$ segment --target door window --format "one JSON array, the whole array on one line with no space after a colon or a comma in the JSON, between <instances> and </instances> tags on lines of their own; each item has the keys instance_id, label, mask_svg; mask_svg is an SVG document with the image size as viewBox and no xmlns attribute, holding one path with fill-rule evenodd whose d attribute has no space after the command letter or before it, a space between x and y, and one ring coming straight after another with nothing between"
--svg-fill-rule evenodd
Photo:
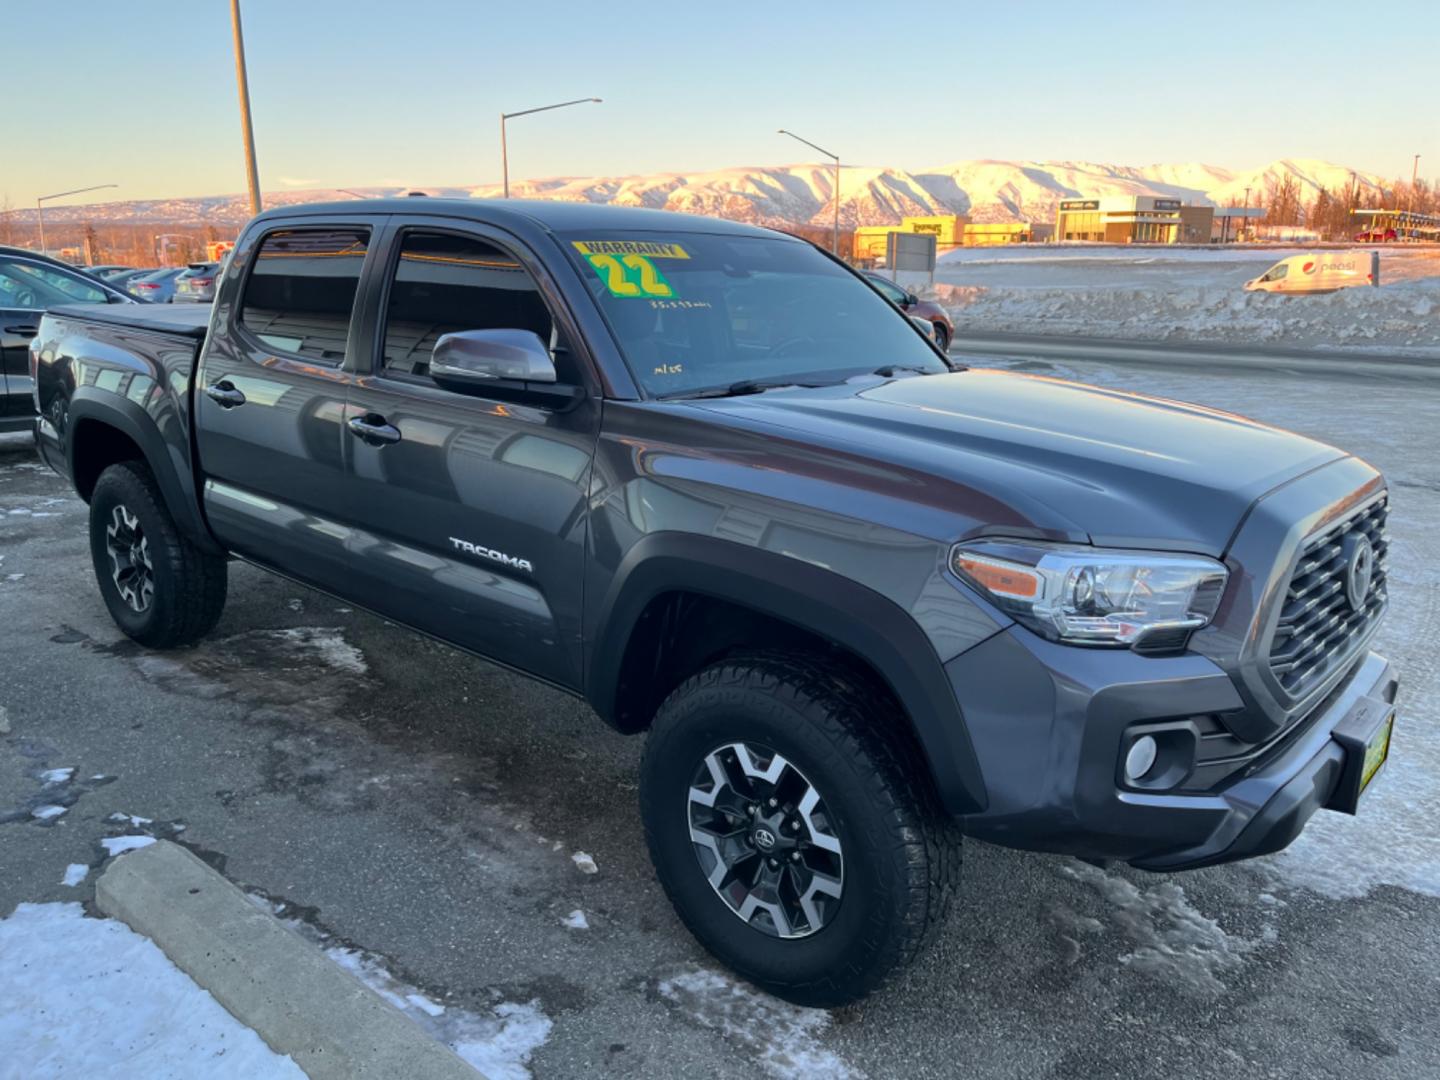
<instances>
[{"instance_id":1,"label":"door window","mask_svg":"<svg viewBox=\"0 0 1440 1080\"><path fill-rule=\"evenodd\" d=\"M1280 263L1267 272L1261 280L1267 282L1278 281L1285 278L1288 274L1289 266L1287 263Z\"/></svg>"},{"instance_id":2,"label":"door window","mask_svg":"<svg viewBox=\"0 0 1440 1080\"><path fill-rule=\"evenodd\" d=\"M895 285L883 279L871 277L868 280L889 300L898 306L904 306L907 301L907 294Z\"/></svg>"},{"instance_id":3,"label":"door window","mask_svg":"<svg viewBox=\"0 0 1440 1080\"><path fill-rule=\"evenodd\" d=\"M414 231L405 233L388 295L383 336L383 369L390 375L428 377L431 353L440 335L467 330L502 329L531 330L553 350L554 322L533 278L511 254L481 239L436 232ZM555 355L560 382L574 382L573 370L567 375L567 351Z\"/></svg>"},{"instance_id":4,"label":"door window","mask_svg":"<svg viewBox=\"0 0 1440 1080\"><path fill-rule=\"evenodd\" d=\"M245 287L239 322L268 347L316 362L337 365L344 359L358 283L368 244L368 230L355 228L306 230L279 230L263 238Z\"/></svg>"}]
</instances>

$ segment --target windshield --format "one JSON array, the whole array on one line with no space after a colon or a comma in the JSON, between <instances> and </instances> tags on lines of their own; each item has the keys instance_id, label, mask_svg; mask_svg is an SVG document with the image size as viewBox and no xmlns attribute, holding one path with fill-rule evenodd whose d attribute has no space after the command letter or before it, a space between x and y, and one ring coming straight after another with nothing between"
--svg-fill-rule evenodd
<instances>
[{"instance_id":1,"label":"windshield","mask_svg":"<svg viewBox=\"0 0 1440 1080\"><path fill-rule=\"evenodd\" d=\"M107 295L99 286L76 275L72 276L62 271L29 263L0 261L0 307L38 310L48 306L75 302L106 303Z\"/></svg>"},{"instance_id":2,"label":"windshield","mask_svg":"<svg viewBox=\"0 0 1440 1080\"><path fill-rule=\"evenodd\" d=\"M805 243L785 239L667 232L573 233L561 238L611 326L635 378L652 396L673 396L755 380L767 383L831 383L884 367L912 368L925 372L945 372L947 365L900 313L851 273Z\"/></svg>"}]
</instances>

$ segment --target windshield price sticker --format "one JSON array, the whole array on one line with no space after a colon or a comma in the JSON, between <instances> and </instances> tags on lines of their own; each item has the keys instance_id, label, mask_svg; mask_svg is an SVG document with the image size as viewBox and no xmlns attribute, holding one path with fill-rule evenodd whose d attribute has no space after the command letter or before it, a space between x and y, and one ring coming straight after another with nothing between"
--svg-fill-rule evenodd
<instances>
[{"instance_id":1,"label":"windshield price sticker","mask_svg":"<svg viewBox=\"0 0 1440 1080\"><path fill-rule=\"evenodd\" d=\"M586 258L608 290L614 297L625 298L670 299L675 297L675 291L662 274L647 257L635 253L621 256L606 254L586 254Z\"/></svg>"},{"instance_id":2,"label":"windshield price sticker","mask_svg":"<svg viewBox=\"0 0 1440 1080\"><path fill-rule=\"evenodd\" d=\"M659 259L689 260L690 256L683 246L674 243L626 240L597 240L593 241L573 241L573 246L585 257L613 297L673 300L677 293L652 260Z\"/></svg>"},{"instance_id":3,"label":"windshield price sticker","mask_svg":"<svg viewBox=\"0 0 1440 1080\"><path fill-rule=\"evenodd\" d=\"M688 252L679 244L662 242L618 240L599 240L586 242L576 241L572 245L584 256L604 255L619 256L635 255L651 259L657 258L689 260Z\"/></svg>"}]
</instances>

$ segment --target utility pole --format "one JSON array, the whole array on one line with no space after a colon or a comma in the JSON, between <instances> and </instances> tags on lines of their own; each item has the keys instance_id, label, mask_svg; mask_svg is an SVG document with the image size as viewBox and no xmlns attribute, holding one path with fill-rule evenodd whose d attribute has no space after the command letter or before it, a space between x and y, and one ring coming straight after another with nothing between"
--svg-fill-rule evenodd
<instances>
[{"instance_id":1,"label":"utility pole","mask_svg":"<svg viewBox=\"0 0 1440 1080\"><path fill-rule=\"evenodd\" d=\"M1412 179L1407 200L1407 212L1413 211L1415 192L1418 170L1418 161L1421 155L1416 153L1413 157L1412 168Z\"/></svg>"},{"instance_id":2,"label":"utility pole","mask_svg":"<svg viewBox=\"0 0 1440 1080\"><path fill-rule=\"evenodd\" d=\"M500 120L502 155L502 183L503 197L509 199L508 164L508 153L506 123L509 119L540 112L562 108L585 103L601 103L602 99L594 96L510 113L501 113Z\"/></svg>"},{"instance_id":3,"label":"utility pole","mask_svg":"<svg viewBox=\"0 0 1440 1080\"><path fill-rule=\"evenodd\" d=\"M1244 188L1244 204L1243 208L1247 213L1242 214L1242 229L1246 228L1248 224L1248 203L1251 188L1248 186ZM1253 235L1249 238L1253 240Z\"/></svg>"},{"instance_id":4,"label":"utility pole","mask_svg":"<svg viewBox=\"0 0 1440 1080\"><path fill-rule=\"evenodd\" d=\"M38 197L36 201L37 205L37 220L39 236L40 254L46 254L46 246L43 215L43 203L55 199L96 190L114 188L119 185L111 183L92 186Z\"/></svg>"},{"instance_id":5,"label":"utility pole","mask_svg":"<svg viewBox=\"0 0 1440 1080\"><path fill-rule=\"evenodd\" d=\"M230 0L241 122L245 153L248 189L252 214L260 214L262 207L250 110L247 69L245 57L239 0Z\"/></svg>"},{"instance_id":6,"label":"utility pole","mask_svg":"<svg viewBox=\"0 0 1440 1080\"><path fill-rule=\"evenodd\" d=\"M779 129L778 133L786 135L799 141L826 156L833 159L835 168L835 179L833 187L834 211L834 221L832 239L832 253L838 257L839 251L838 239L839 235L841 168L841 164L839 156L785 129Z\"/></svg>"}]
</instances>

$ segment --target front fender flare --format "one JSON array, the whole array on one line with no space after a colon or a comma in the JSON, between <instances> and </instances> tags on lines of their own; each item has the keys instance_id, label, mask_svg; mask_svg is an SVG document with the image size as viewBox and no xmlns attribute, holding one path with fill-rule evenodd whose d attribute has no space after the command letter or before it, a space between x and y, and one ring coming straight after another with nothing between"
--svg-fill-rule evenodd
<instances>
[{"instance_id":1,"label":"front fender flare","mask_svg":"<svg viewBox=\"0 0 1440 1080\"><path fill-rule=\"evenodd\" d=\"M632 631L650 601L668 591L681 591L713 597L756 610L832 641L867 660L879 672L908 715L946 810L953 814L977 813L987 805L984 783L957 700L934 647L910 614L882 594L826 569L779 554L707 536L665 532L645 536L625 554L598 609L586 671L586 697L607 721L614 717L621 666Z\"/></svg>"}]
</instances>

